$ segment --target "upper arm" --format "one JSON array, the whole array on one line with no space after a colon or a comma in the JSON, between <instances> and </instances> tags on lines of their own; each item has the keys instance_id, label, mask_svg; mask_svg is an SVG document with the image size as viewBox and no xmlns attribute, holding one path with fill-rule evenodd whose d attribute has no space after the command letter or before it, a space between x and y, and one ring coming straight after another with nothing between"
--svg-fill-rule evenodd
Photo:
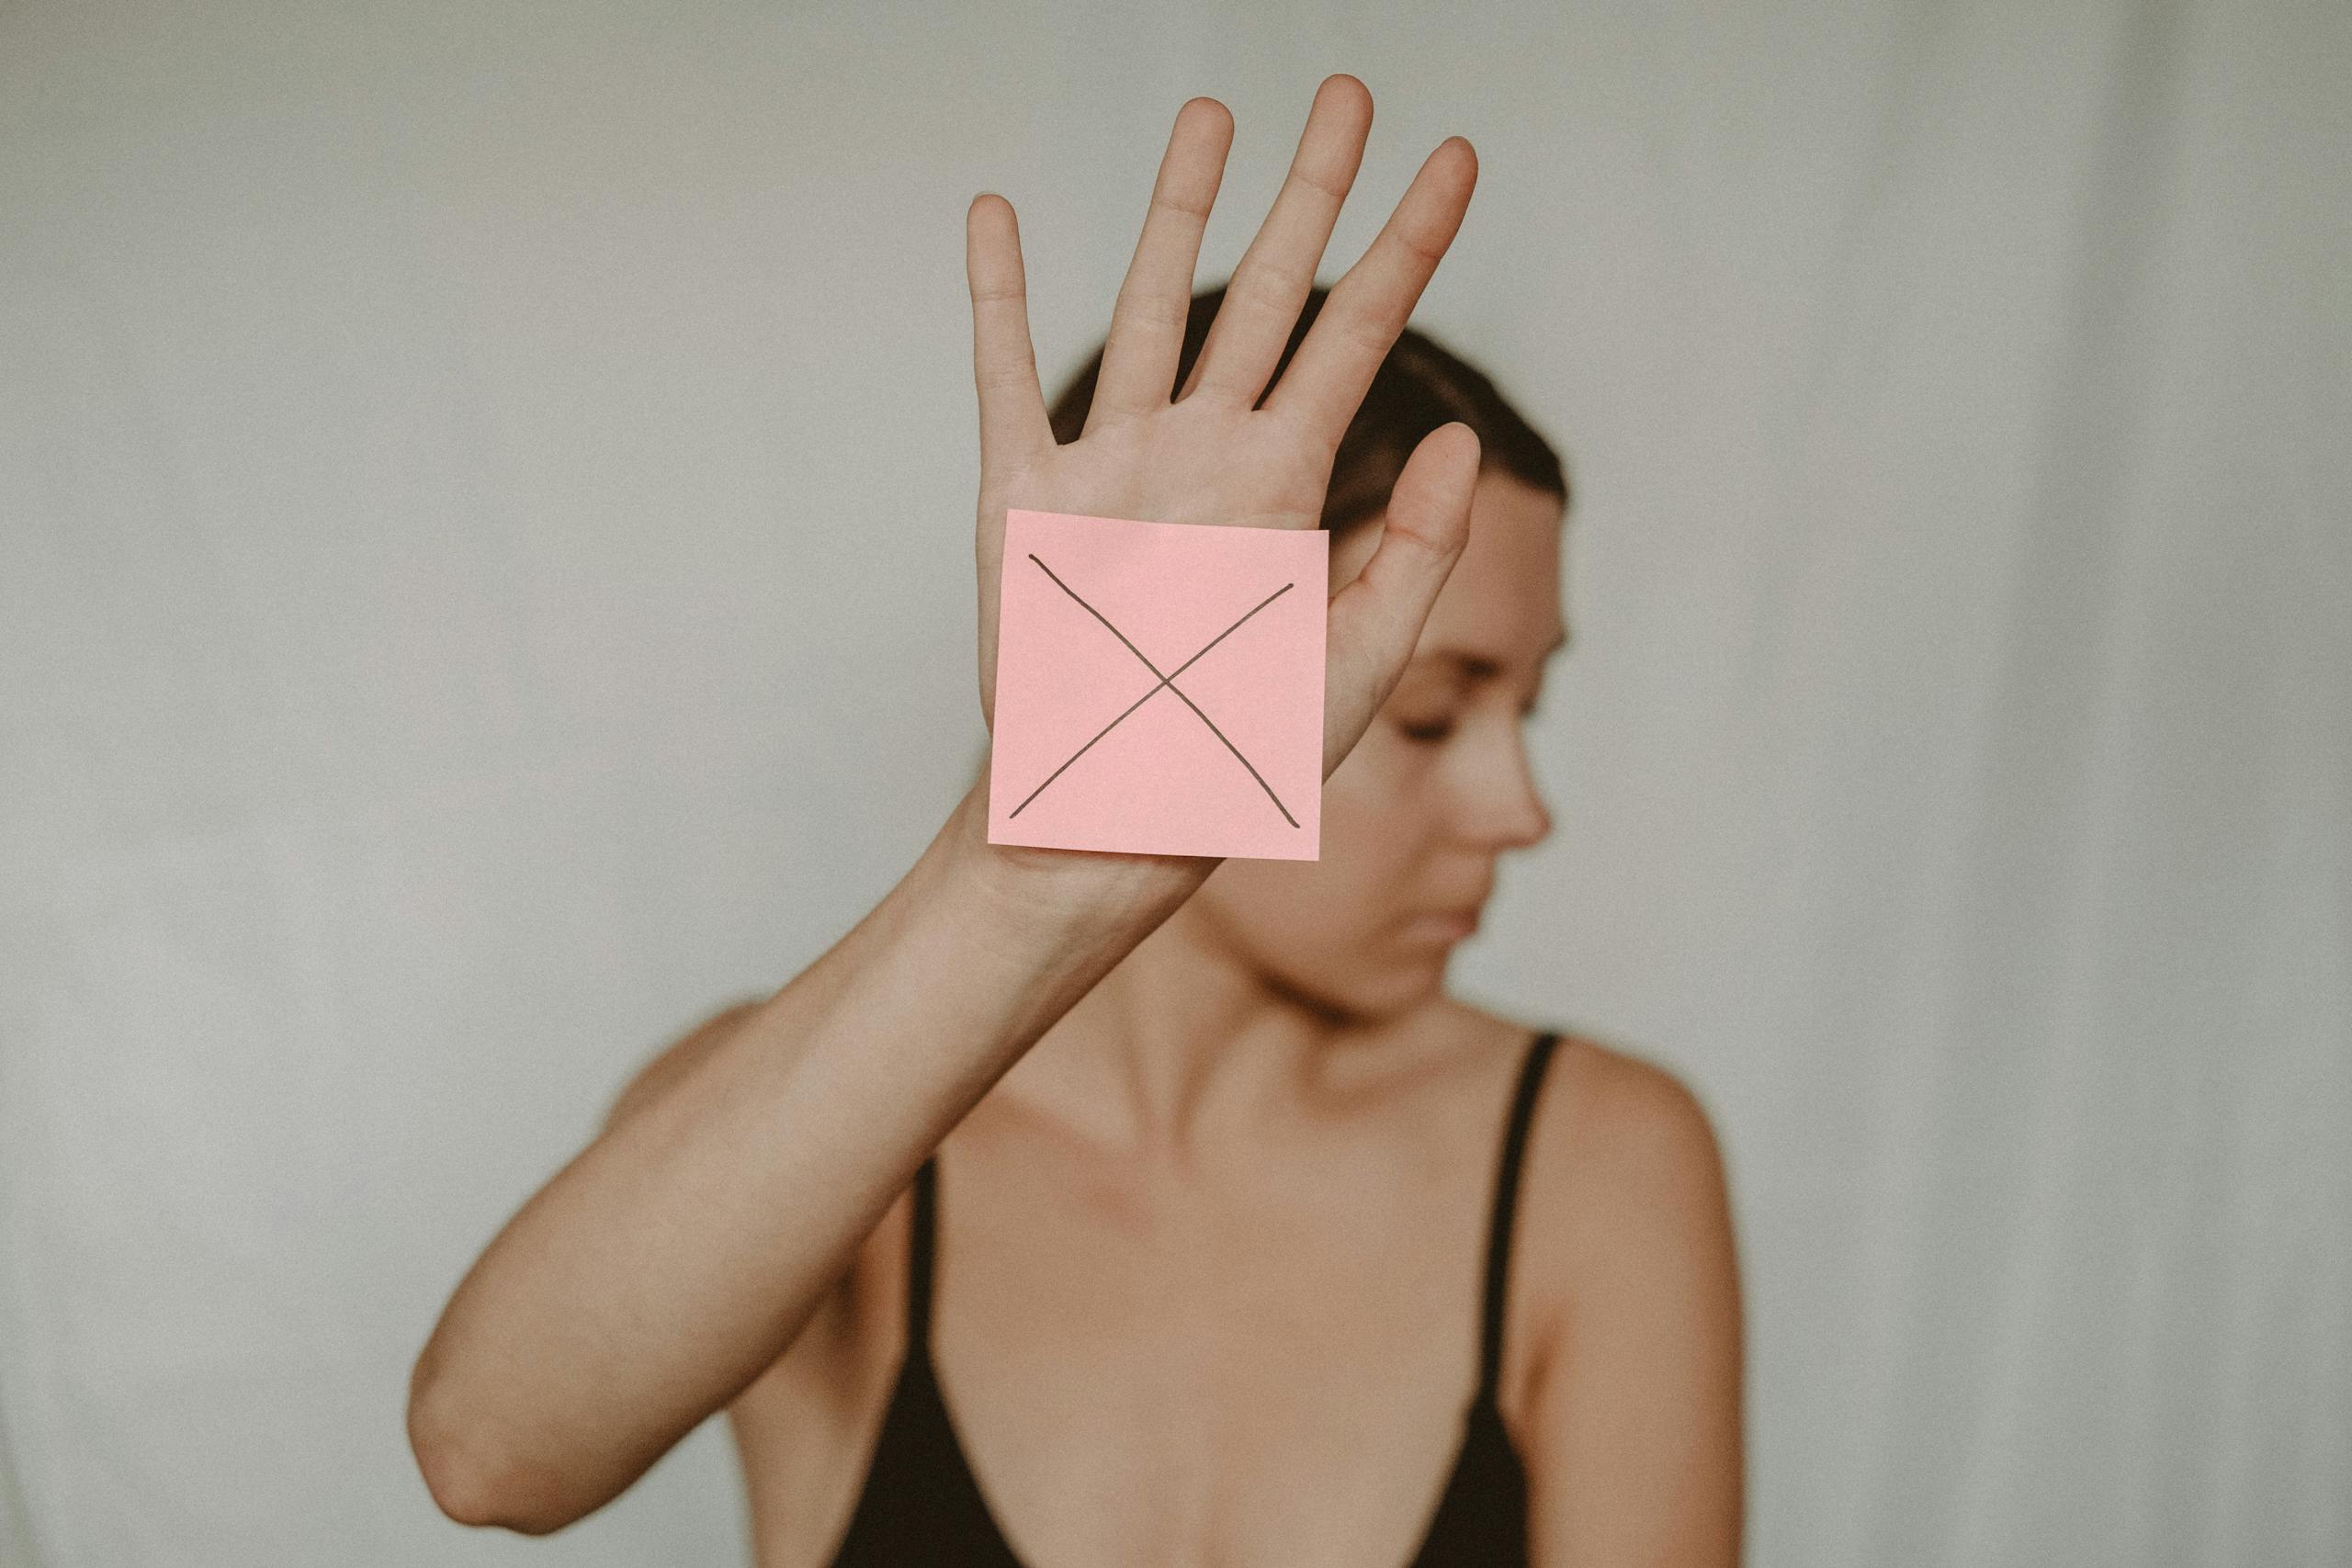
<instances>
[{"instance_id":1,"label":"upper arm","mask_svg":"<svg viewBox=\"0 0 2352 1568\"><path fill-rule=\"evenodd\" d=\"M1638 1059L1601 1051L1576 1099L1559 1168L1560 1305L1529 1393L1531 1545L1544 1568L1583 1568L1594 1564L1734 1568L1740 1559L1744 1495L1742 1309L1727 1184L1718 1145L1702 1106L1673 1075Z\"/></svg>"},{"instance_id":2,"label":"upper arm","mask_svg":"<svg viewBox=\"0 0 2352 1568\"><path fill-rule=\"evenodd\" d=\"M607 1132L637 1109L661 1096L669 1086L686 1074L762 1004L757 1000L745 1000L728 1006L701 1022L647 1062L623 1089L605 1114L602 1129Z\"/></svg>"}]
</instances>

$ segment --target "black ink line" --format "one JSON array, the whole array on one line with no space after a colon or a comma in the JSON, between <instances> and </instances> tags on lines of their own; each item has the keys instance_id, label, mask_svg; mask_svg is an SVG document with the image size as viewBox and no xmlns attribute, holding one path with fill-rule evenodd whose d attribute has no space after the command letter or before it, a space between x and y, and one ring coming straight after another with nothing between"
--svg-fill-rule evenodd
<instances>
[{"instance_id":1,"label":"black ink line","mask_svg":"<svg viewBox=\"0 0 2352 1568\"><path fill-rule=\"evenodd\" d=\"M1238 760L1292 827L1299 826L1257 770L1189 696L1172 684L1172 681L1294 584L1285 584L1259 604L1174 671L1163 675L1154 663L1104 616L1074 591L1032 553L1030 558L1070 597L1100 620L1159 680L1158 683L1115 717L1051 774L1007 816L1016 816L1089 749L1163 688L1174 691Z\"/></svg>"},{"instance_id":2,"label":"black ink line","mask_svg":"<svg viewBox=\"0 0 2352 1568\"><path fill-rule=\"evenodd\" d=\"M1288 582L1263 600L1176 669L1165 675L1130 639L1032 552L1029 557L1061 590L1097 619L1158 678L1158 683L1111 721L1008 813L1008 820L1019 813L1091 747L1163 688L1174 693L1241 763L1293 828L1300 826L1272 789L1238 749L1193 701L1172 682L1258 613L1295 585Z\"/></svg>"}]
</instances>

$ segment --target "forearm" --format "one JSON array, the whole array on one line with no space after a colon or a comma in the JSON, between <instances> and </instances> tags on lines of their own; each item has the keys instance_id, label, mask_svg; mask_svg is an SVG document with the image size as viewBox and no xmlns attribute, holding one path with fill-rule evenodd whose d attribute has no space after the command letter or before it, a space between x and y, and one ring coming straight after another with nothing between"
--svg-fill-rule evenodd
<instances>
[{"instance_id":1,"label":"forearm","mask_svg":"<svg viewBox=\"0 0 2352 1568\"><path fill-rule=\"evenodd\" d=\"M1012 852L984 844L978 795L968 796L905 878L832 950L750 1014L688 1072L615 1123L537 1192L487 1248L455 1293L416 1367L411 1417L421 1459L437 1448L454 1492L495 1495L488 1511L526 1528L553 1529L616 1496L694 1426L729 1402L788 1346L915 1168L1032 1043L1195 888L1213 863Z\"/></svg>"}]
</instances>

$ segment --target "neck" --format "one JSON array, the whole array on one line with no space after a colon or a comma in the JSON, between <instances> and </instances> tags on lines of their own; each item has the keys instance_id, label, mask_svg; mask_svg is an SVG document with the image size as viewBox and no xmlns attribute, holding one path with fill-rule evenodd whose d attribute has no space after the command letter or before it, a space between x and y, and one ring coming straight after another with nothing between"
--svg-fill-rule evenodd
<instances>
[{"instance_id":1,"label":"neck","mask_svg":"<svg viewBox=\"0 0 2352 1568\"><path fill-rule=\"evenodd\" d=\"M1297 1113L1311 1092L1331 1043L1353 1026L1290 995L1224 942L1196 904L1188 904L1151 934L1049 1031L1003 1079L1016 1098L1099 1142L1129 1150L1138 1158L1187 1166L1220 1148L1257 1143Z\"/></svg>"}]
</instances>

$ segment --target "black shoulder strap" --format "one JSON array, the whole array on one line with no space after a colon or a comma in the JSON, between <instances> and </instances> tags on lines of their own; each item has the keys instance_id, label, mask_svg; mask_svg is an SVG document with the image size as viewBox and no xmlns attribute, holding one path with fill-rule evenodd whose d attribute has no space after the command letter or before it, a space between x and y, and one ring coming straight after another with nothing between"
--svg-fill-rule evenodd
<instances>
[{"instance_id":1,"label":"black shoulder strap","mask_svg":"<svg viewBox=\"0 0 2352 1568\"><path fill-rule=\"evenodd\" d=\"M936 1204L935 1154L926 1158L913 1178L913 1204L910 1237L907 1301L907 1354L928 1355Z\"/></svg>"},{"instance_id":2,"label":"black shoulder strap","mask_svg":"<svg viewBox=\"0 0 2352 1568\"><path fill-rule=\"evenodd\" d=\"M1501 1151L1492 1201L1482 1322L1479 1393L1490 1396L1498 1386L1509 1259L1523 1147L1538 1089L1558 1037L1547 1031L1531 1042L1520 1072Z\"/></svg>"}]
</instances>

